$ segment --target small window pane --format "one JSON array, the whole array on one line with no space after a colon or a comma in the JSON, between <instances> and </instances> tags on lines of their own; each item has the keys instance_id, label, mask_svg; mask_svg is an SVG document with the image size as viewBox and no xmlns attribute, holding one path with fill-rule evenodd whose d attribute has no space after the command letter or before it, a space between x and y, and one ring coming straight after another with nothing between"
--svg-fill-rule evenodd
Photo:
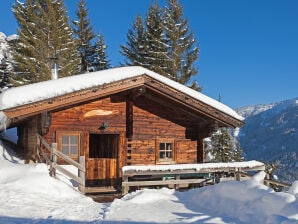
<instances>
[{"instance_id":1,"label":"small window pane","mask_svg":"<svg viewBox=\"0 0 298 224\"><path fill-rule=\"evenodd\" d=\"M160 149L161 151L165 150L165 143L160 143Z\"/></svg>"},{"instance_id":2,"label":"small window pane","mask_svg":"<svg viewBox=\"0 0 298 224\"><path fill-rule=\"evenodd\" d=\"M165 157L165 152L164 151L160 151L160 159L164 159Z\"/></svg>"},{"instance_id":3,"label":"small window pane","mask_svg":"<svg viewBox=\"0 0 298 224\"><path fill-rule=\"evenodd\" d=\"M78 153L78 149L77 146L70 146L70 154L75 155L79 154Z\"/></svg>"},{"instance_id":4,"label":"small window pane","mask_svg":"<svg viewBox=\"0 0 298 224\"><path fill-rule=\"evenodd\" d=\"M69 150L68 146L62 146L61 151L62 153L68 155L69 154Z\"/></svg>"},{"instance_id":5,"label":"small window pane","mask_svg":"<svg viewBox=\"0 0 298 224\"><path fill-rule=\"evenodd\" d=\"M173 152L169 151L168 150L166 158L167 157L168 158L172 158L172 153Z\"/></svg>"},{"instance_id":6,"label":"small window pane","mask_svg":"<svg viewBox=\"0 0 298 224\"><path fill-rule=\"evenodd\" d=\"M76 136L70 136L70 144L75 145L73 144L77 145L78 141L78 137Z\"/></svg>"},{"instance_id":7,"label":"small window pane","mask_svg":"<svg viewBox=\"0 0 298 224\"><path fill-rule=\"evenodd\" d=\"M69 144L69 137L67 136L62 136L62 144L64 145Z\"/></svg>"},{"instance_id":8,"label":"small window pane","mask_svg":"<svg viewBox=\"0 0 298 224\"><path fill-rule=\"evenodd\" d=\"M172 144L170 143L166 143L166 149L168 150L172 150Z\"/></svg>"}]
</instances>

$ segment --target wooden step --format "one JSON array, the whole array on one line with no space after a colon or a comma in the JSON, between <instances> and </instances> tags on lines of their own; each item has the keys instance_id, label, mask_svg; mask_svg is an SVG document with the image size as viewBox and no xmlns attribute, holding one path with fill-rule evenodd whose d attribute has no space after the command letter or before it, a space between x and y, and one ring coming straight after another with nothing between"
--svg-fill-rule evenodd
<instances>
[{"instance_id":1,"label":"wooden step","mask_svg":"<svg viewBox=\"0 0 298 224\"><path fill-rule=\"evenodd\" d=\"M85 187L84 192L86 194L101 193L115 193L118 191L113 187Z\"/></svg>"}]
</instances>

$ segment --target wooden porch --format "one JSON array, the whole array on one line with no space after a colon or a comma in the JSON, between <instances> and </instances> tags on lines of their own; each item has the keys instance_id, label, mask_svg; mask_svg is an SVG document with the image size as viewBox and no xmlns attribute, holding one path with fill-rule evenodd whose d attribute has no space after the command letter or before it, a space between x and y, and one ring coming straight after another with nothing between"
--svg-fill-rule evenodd
<instances>
[{"instance_id":1,"label":"wooden porch","mask_svg":"<svg viewBox=\"0 0 298 224\"><path fill-rule=\"evenodd\" d=\"M242 178L250 178L251 176L249 172L265 171L265 166L262 162L252 161L225 163L182 164L162 165L148 165L126 166L122 167L122 181L121 183L122 189L118 189L111 187L86 187L86 177L85 156L79 156L79 163L57 150L57 143L48 144L41 136L37 134L37 148L39 160L49 165L50 169L50 175L54 177L56 176L56 171L58 171L69 177L76 182L77 182L79 191L84 194L92 194L95 199L99 197L98 194L99 194L114 198L126 194L131 190L139 189L145 187L159 187L166 186L170 188L180 189L183 188L201 187L210 184L214 184L219 182L218 175L223 173L230 176L239 182ZM58 159L62 160L68 164L72 165L78 169L78 174L76 175L57 163ZM267 178L264 181L265 185L274 184L284 187L289 187L291 185L271 180Z\"/></svg>"}]
</instances>

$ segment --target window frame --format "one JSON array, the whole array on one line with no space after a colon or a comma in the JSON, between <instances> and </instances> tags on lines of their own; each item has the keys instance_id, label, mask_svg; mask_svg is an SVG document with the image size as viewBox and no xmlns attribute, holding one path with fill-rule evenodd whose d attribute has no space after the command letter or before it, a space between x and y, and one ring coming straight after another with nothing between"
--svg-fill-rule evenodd
<instances>
[{"instance_id":1,"label":"window frame","mask_svg":"<svg viewBox=\"0 0 298 224\"><path fill-rule=\"evenodd\" d=\"M58 146L58 150L62 153L66 155L74 160L78 161L79 155L80 157L81 147L81 132L79 131L56 131L56 139ZM70 139L68 139L68 154L63 153L62 150L62 137L65 136L69 138L73 136L76 136L77 138L77 154L71 154L71 146L72 146L75 145L70 143Z\"/></svg>"},{"instance_id":2,"label":"window frame","mask_svg":"<svg viewBox=\"0 0 298 224\"><path fill-rule=\"evenodd\" d=\"M161 138L156 140L156 164L174 164L176 159L175 158L176 155L175 150L175 140L173 139L161 139ZM172 147L171 152L172 155L171 158L160 158L161 147L159 146L162 144L171 144ZM166 153L171 150L163 149L162 151L166 152L165 153L166 155Z\"/></svg>"}]
</instances>

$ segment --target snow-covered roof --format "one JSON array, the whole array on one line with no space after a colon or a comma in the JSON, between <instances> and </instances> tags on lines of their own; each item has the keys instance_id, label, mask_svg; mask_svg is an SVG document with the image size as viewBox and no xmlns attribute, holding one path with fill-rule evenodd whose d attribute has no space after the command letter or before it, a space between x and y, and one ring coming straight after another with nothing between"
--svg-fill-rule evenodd
<instances>
[{"instance_id":1,"label":"snow-covered roof","mask_svg":"<svg viewBox=\"0 0 298 224\"><path fill-rule=\"evenodd\" d=\"M129 67L122 67L105 70L89 73L61 78L56 80L50 80L9 89L3 92L0 96L0 110L3 110L44 100L70 93L117 81L146 74L146 75L190 96L227 114L239 120L243 121L245 119L239 115L231 108L201 93L154 72L139 66L131 66Z\"/></svg>"},{"instance_id":2,"label":"snow-covered roof","mask_svg":"<svg viewBox=\"0 0 298 224\"><path fill-rule=\"evenodd\" d=\"M237 168L244 169L250 169L264 166L264 163L257 161L253 160L251 161L238 162L220 163L213 163L193 164L183 164L163 165L151 165L153 166L147 165L126 166L125 165L122 169L123 172L132 171L165 171L186 170L196 170L196 171L212 169L233 169Z\"/></svg>"}]
</instances>

